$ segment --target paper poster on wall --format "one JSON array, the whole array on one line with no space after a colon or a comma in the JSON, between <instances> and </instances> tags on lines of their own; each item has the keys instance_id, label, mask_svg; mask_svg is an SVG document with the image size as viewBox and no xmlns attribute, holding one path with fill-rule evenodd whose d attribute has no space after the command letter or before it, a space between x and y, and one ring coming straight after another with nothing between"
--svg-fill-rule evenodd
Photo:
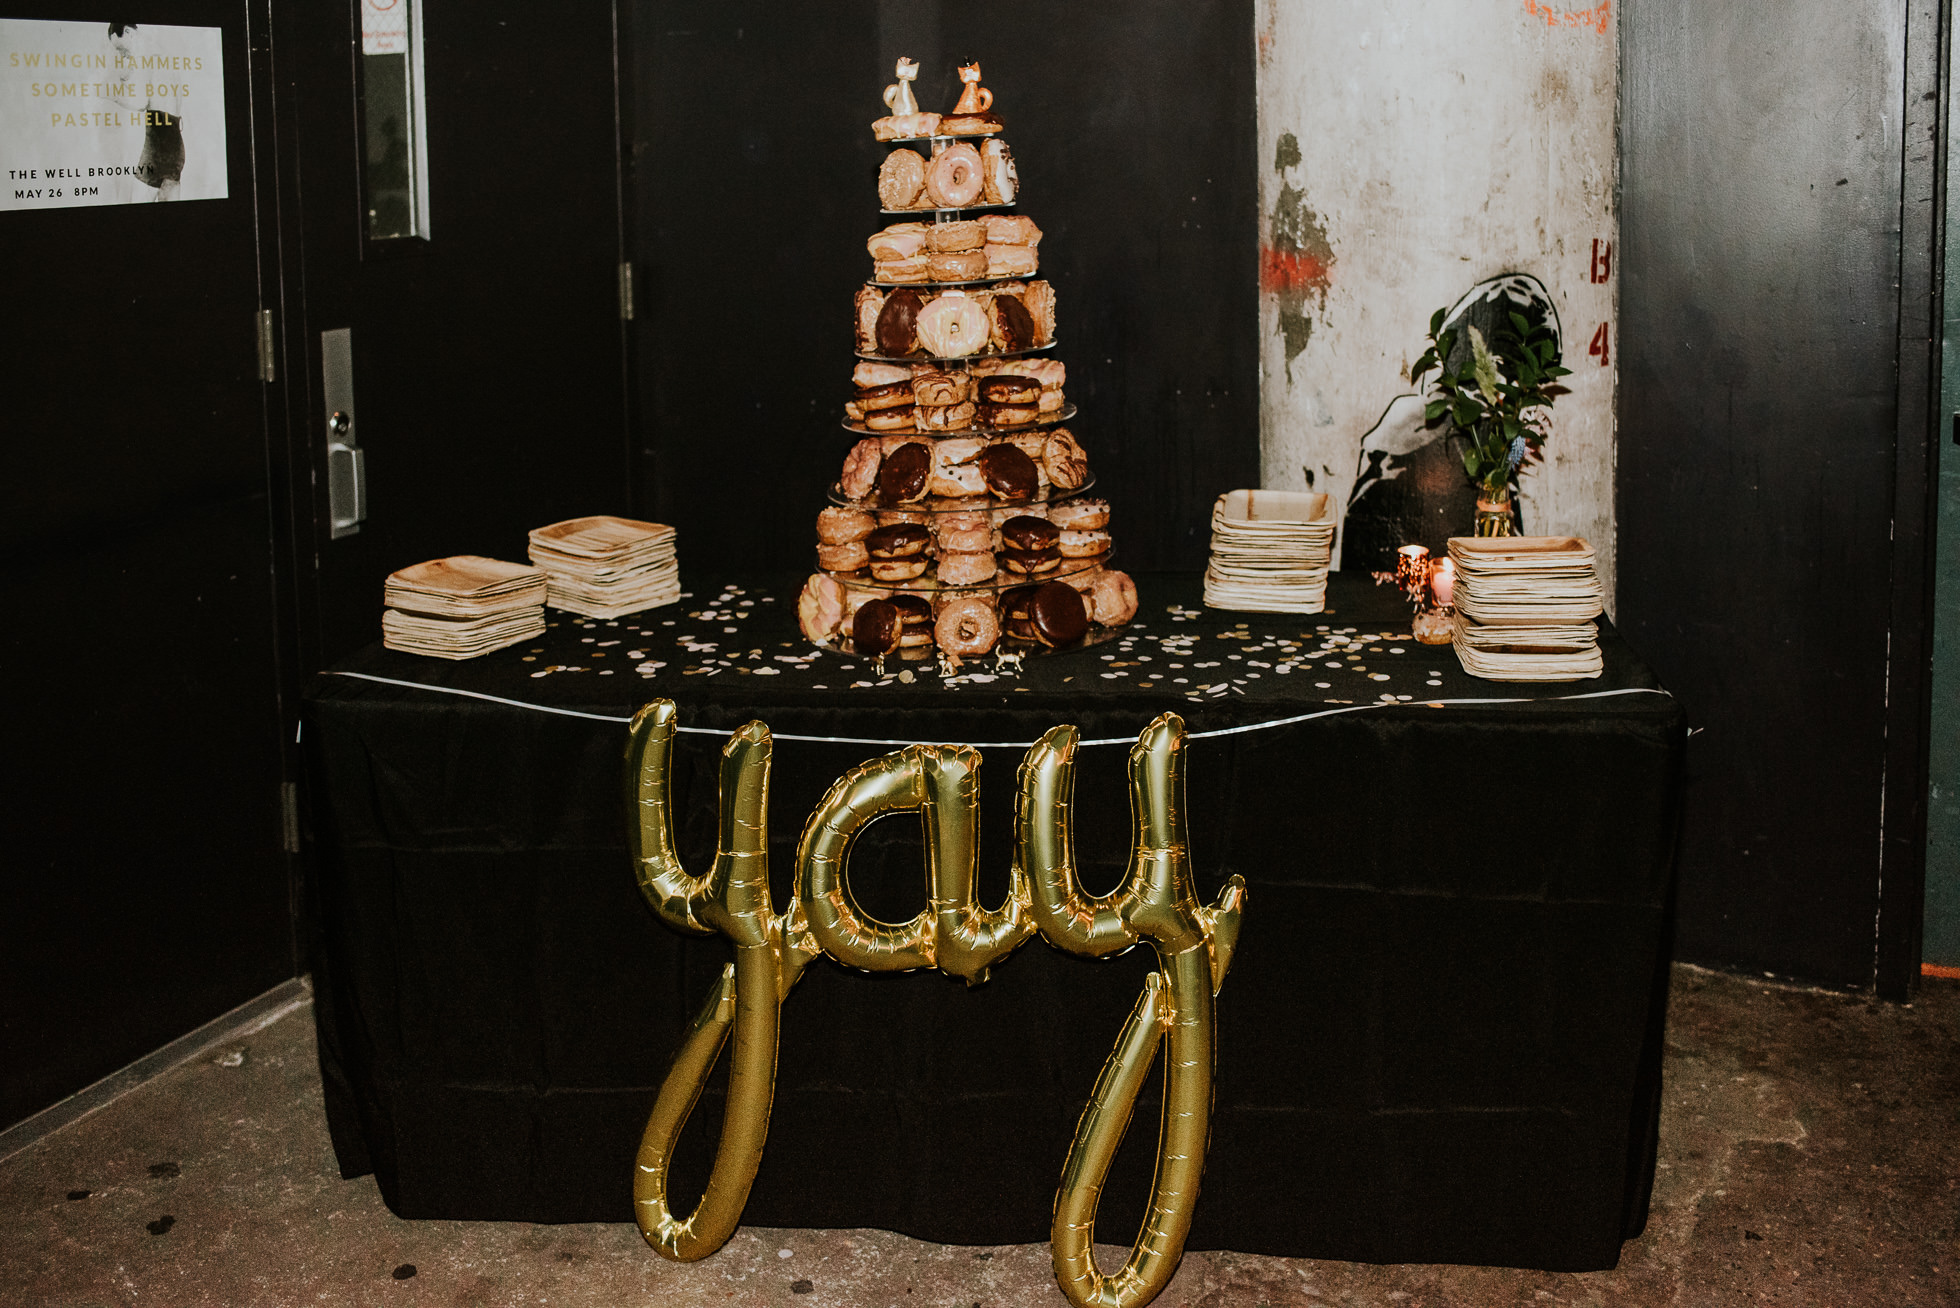
<instances>
[{"instance_id":1,"label":"paper poster on wall","mask_svg":"<svg viewBox=\"0 0 1960 1308\"><path fill-rule=\"evenodd\" d=\"M221 28L0 19L0 206L15 210L226 198L228 191Z\"/></svg>"}]
</instances>

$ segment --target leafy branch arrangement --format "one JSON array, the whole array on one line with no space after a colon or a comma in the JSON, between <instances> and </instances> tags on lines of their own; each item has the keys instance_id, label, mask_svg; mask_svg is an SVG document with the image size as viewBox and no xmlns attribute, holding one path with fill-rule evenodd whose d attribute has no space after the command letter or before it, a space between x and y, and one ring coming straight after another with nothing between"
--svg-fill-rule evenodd
<instances>
[{"instance_id":1,"label":"leafy branch arrangement","mask_svg":"<svg viewBox=\"0 0 1960 1308\"><path fill-rule=\"evenodd\" d=\"M1555 383L1572 371L1562 366L1555 332L1547 323L1531 324L1524 315L1512 310L1488 343L1475 325L1467 325L1468 351L1462 350L1458 328L1444 328L1445 309L1438 309L1429 323L1429 347L1413 367L1412 378L1419 386L1426 373L1437 371L1436 397L1426 405L1425 418L1431 425L1446 416L1465 441L1462 456L1466 472L1491 501L1507 498L1517 467L1539 451L1548 432L1545 420L1555 398L1565 390Z\"/></svg>"}]
</instances>

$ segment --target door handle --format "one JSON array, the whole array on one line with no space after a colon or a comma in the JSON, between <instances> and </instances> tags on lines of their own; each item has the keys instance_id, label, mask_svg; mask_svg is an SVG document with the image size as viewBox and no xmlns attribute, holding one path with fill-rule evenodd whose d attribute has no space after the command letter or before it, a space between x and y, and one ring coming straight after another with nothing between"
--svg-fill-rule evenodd
<instances>
[{"instance_id":1,"label":"door handle","mask_svg":"<svg viewBox=\"0 0 1960 1308\"><path fill-rule=\"evenodd\" d=\"M325 420L326 475L331 538L338 539L358 532L367 515L364 452L358 442L352 379L351 328L322 331L323 397Z\"/></svg>"}]
</instances>

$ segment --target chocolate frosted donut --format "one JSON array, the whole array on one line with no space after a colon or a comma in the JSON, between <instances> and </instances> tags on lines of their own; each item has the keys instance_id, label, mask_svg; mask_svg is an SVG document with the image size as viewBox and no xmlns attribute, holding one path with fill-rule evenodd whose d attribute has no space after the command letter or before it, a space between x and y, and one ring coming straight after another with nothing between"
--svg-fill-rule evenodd
<instances>
[{"instance_id":1,"label":"chocolate frosted donut","mask_svg":"<svg viewBox=\"0 0 1960 1308\"><path fill-rule=\"evenodd\" d=\"M991 298L990 311L993 343L1004 353L1029 349L1038 342L1033 320L1019 298L1013 295L997 293Z\"/></svg>"},{"instance_id":2,"label":"chocolate frosted donut","mask_svg":"<svg viewBox=\"0 0 1960 1308\"><path fill-rule=\"evenodd\" d=\"M1003 597L1002 606L1007 631L1014 636L1053 648L1069 645L1081 639L1088 631L1088 616L1084 598L1076 591L1062 582L1050 582L1035 586L1017 588Z\"/></svg>"},{"instance_id":3,"label":"chocolate frosted donut","mask_svg":"<svg viewBox=\"0 0 1960 1308\"><path fill-rule=\"evenodd\" d=\"M915 401L914 389L908 379L894 383L862 387L855 394L855 400L864 411L868 412L912 405Z\"/></svg>"},{"instance_id":4,"label":"chocolate frosted donut","mask_svg":"<svg viewBox=\"0 0 1960 1308\"><path fill-rule=\"evenodd\" d=\"M876 318L875 337L878 352L889 357L901 357L913 353L917 347L917 319L924 302L920 294L908 287L895 290L885 298Z\"/></svg>"},{"instance_id":5,"label":"chocolate frosted donut","mask_svg":"<svg viewBox=\"0 0 1960 1308\"><path fill-rule=\"evenodd\" d=\"M1048 520L1028 515L1016 515L1001 524L1000 535L1003 546L1015 550L1026 551L1047 550L1056 546L1061 534L1060 529Z\"/></svg>"},{"instance_id":6,"label":"chocolate frosted donut","mask_svg":"<svg viewBox=\"0 0 1960 1308\"><path fill-rule=\"evenodd\" d=\"M896 609L899 617L899 648L920 648L932 645L934 620L931 606L922 595L909 593L889 595L886 601Z\"/></svg>"},{"instance_id":7,"label":"chocolate frosted donut","mask_svg":"<svg viewBox=\"0 0 1960 1308\"><path fill-rule=\"evenodd\" d=\"M1038 406L1034 403L1014 405L982 403L975 407L974 421L983 427L997 429L1021 427L1037 422L1040 416Z\"/></svg>"},{"instance_id":8,"label":"chocolate frosted donut","mask_svg":"<svg viewBox=\"0 0 1960 1308\"><path fill-rule=\"evenodd\" d=\"M889 560L923 555L932 539L932 533L924 526L906 523L875 528L864 539L865 547L872 558Z\"/></svg>"},{"instance_id":9,"label":"chocolate frosted donut","mask_svg":"<svg viewBox=\"0 0 1960 1308\"><path fill-rule=\"evenodd\" d=\"M1039 489L1040 477L1033 460L1012 444L1003 442L988 446L980 455L979 464L988 489L997 497L1007 500L1023 500L1031 498Z\"/></svg>"},{"instance_id":10,"label":"chocolate frosted donut","mask_svg":"<svg viewBox=\"0 0 1960 1308\"><path fill-rule=\"evenodd\" d=\"M924 497L933 459L929 449L924 443L908 442L886 455L877 473L877 488L882 501L887 504L914 502Z\"/></svg>"},{"instance_id":11,"label":"chocolate frosted donut","mask_svg":"<svg viewBox=\"0 0 1960 1308\"><path fill-rule=\"evenodd\" d=\"M898 648L901 635L901 621L898 608L887 599L874 599L859 607L851 622L852 640L855 652L862 656L876 658L891 653Z\"/></svg>"},{"instance_id":12,"label":"chocolate frosted donut","mask_svg":"<svg viewBox=\"0 0 1960 1308\"><path fill-rule=\"evenodd\" d=\"M997 405L1035 405L1039 400L1041 384L1030 377L1007 373L1003 373L980 380L978 387L978 398L984 402ZM867 408L885 406L866 403ZM860 393L860 400L864 400L864 393Z\"/></svg>"},{"instance_id":13,"label":"chocolate frosted donut","mask_svg":"<svg viewBox=\"0 0 1960 1308\"><path fill-rule=\"evenodd\" d=\"M1032 550L1003 549L998 556L1000 564L1009 572L1032 577L1044 576L1057 570L1061 564L1061 557L1055 548Z\"/></svg>"}]
</instances>

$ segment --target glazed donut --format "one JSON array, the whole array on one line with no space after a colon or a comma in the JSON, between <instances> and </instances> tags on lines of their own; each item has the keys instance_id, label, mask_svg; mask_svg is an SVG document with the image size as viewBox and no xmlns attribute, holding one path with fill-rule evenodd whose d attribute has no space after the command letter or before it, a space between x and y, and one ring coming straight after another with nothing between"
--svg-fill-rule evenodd
<instances>
[{"instance_id":1,"label":"glazed donut","mask_svg":"<svg viewBox=\"0 0 1960 1308\"><path fill-rule=\"evenodd\" d=\"M969 251L933 253L928 261L930 279L943 282L976 280L989 275L989 258L983 251Z\"/></svg>"},{"instance_id":2,"label":"glazed donut","mask_svg":"<svg viewBox=\"0 0 1960 1308\"><path fill-rule=\"evenodd\" d=\"M916 402L921 405L954 405L969 399L972 385L970 373L960 369L940 369L925 364L912 368L909 374Z\"/></svg>"},{"instance_id":3,"label":"glazed donut","mask_svg":"<svg viewBox=\"0 0 1960 1308\"><path fill-rule=\"evenodd\" d=\"M977 461L982 444L977 438L953 437L940 440L935 445L933 463L927 490L932 495L950 498L959 498L985 494L985 480Z\"/></svg>"},{"instance_id":4,"label":"glazed donut","mask_svg":"<svg viewBox=\"0 0 1960 1308\"><path fill-rule=\"evenodd\" d=\"M985 230L977 220L959 220L930 225L918 224L924 228L929 248L935 252L980 251L986 242Z\"/></svg>"},{"instance_id":5,"label":"glazed donut","mask_svg":"<svg viewBox=\"0 0 1960 1308\"><path fill-rule=\"evenodd\" d=\"M856 294L854 305L854 327L855 347L859 353L874 353L877 347L877 326L885 299L884 293L871 287L862 287Z\"/></svg>"},{"instance_id":6,"label":"glazed donut","mask_svg":"<svg viewBox=\"0 0 1960 1308\"><path fill-rule=\"evenodd\" d=\"M936 113L915 113L881 118L873 122L874 138L879 141L927 138L939 133L942 115Z\"/></svg>"},{"instance_id":7,"label":"glazed donut","mask_svg":"<svg viewBox=\"0 0 1960 1308\"><path fill-rule=\"evenodd\" d=\"M902 406L867 412L863 420L863 425L872 431L895 432L915 430L915 406L908 403Z\"/></svg>"},{"instance_id":8,"label":"glazed donut","mask_svg":"<svg viewBox=\"0 0 1960 1308\"><path fill-rule=\"evenodd\" d=\"M877 525L871 514L854 508L832 505L821 510L816 521L816 530L819 543L825 545L840 545L863 540Z\"/></svg>"},{"instance_id":9,"label":"glazed donut","mask_svg":"<svg viewBox=\"0 0 1960 1308\"><path fill-rule=\"evenodd\" d=\"M983 194L988 204L1014 204L1018 185L1018 175L1006 142L991 138L980 146L983 177Z\"/></svg>"},{"instance_id":10,"label":"glazed donut","mask_svg":"<svg viewBox=\"0 0 1960 1308\"><path fill-rule=\"evenodd\" d=\"M858 441L847 455L840 478L840 489L847 498L859 501L869 495L876 484L883 457L881 442L875 437Z\"/></svg>"},{"instance_id":11,"label":"glazed donut","mask_svg":"<svg viewBox=\"0 0 1960 1308\"><path fill-rule=\"evenodd\" d=\"M828 572L855 572L864 568L869 561L867 548L861 540L838 544L822 544L817 547L818 566Z\"/></svg>"},{"instance_id":12,"label":"glazed donut","mask_svg":"<svg viewBox=\"0 0 1960 1308\"><path fill-rule=\"evenodd\" d=\"M1056 298L1052 285L1043 279L1029 283L1022 297L1023 306L1027 309L1034 323L1036 344L1049 344L1054 341L1056 329ZM1055 384L1059 387L1062 380L1058 377Z\"/></svg>"},{"instance_id":13,"label":"glazed donut","mask_svg":"<svg viewBox=\"0 0 1960 1308\"><path fill-rule=\"evenodd\" d=\"M1097 577L1087 596L1093 620L1099 624L1107 626L1121 625L1131 620L1137 612L1139 602L1135 584L1128 574L1118 570L1103 570Z\"/></svg>"},{"instance_id":14,"label":"glazed donut","mask_svg":"<svg viewBox=\"0 0 1960 1308\"><path fill-rule=\"evenodd\" d=\"M942 358L959 358L973 354L985 346L990 334L988 315L974 299L953 292L933 299L919 310L915 326L919 342L930 355Z\"/></svg>"},{"instance_id":15,"label":"glazed donut","mask_svg":"<svg viewBox=\"0 0 1960 1308\"><path fill-rule=\"evenodd\" d=\"M968 400L956 404L939 406L918 405L915 410L917 427L923 431L958 431L971 429L976 417L977 406ZM956 492L935 492L935 494Z\"/></svg>"},{"instance_id":16,"label":"glazed donut","mask_svg":"<svg viewBox=\"0 0 1960 1308\"><path fill-rule=\"evenodd\" d=\"M880 261L874 264L874 279L880 282L904 284L925 282L932 279L932 266L928 256L921 254L909 258Z\"/></svg>"},{"instance_id":17,"label":"glazed donut","mask_svg":"<svg viewBox=\"0 0 1960 1308\"><path fill-rule=\"evenodd\" d=\"M1064 501L1051 505L1048 514L1049 519L1064 531L1089 531L1107 527L1110 516L1110 507L1108 501L1100 498L1083 498Z\"/></svg>"},{"instance_id":18,"label":"glazed donut","mask_svg":"<svg viewBox=\"0 0 1960 1308\"><path fill-rule=\"evenodd\" d=\"M979 219L988 244L1037 246L1041 238L1041 230L1029 218L1018 215L986 214Z\"/></svg>"},{"instance_id":19,"label":"glazed donut","mask_svg":"<svg viewBox=\"0 0 1960 1308\"><path fill-rule=\"evenodd\" d=\"M961 209L972 205L982 193L982 168L980 156L974 147L963 142L951 145L934 157L924 174L923 185L932 207L943 209Z\"/></svg>"},{"instance_id":20,"label":"glazed donut","mask_svg":"<svg viewBox=\"0 0 1960 1308\"><path fill-rule=\"evenodd\" d=\"M1063 489L1073 489L1083 484L1088 474L1088 465L1085 453L1066 428L1056 428L1050 432L1043 454L1042 466L1052 484Z\"/></svg>"},{"instance_id":21,"label":"glazed donut","mask_svg":"<svg viewBox=\"0 0 1960 1308\"><path fill-rule=\"evenodd\" d=\"M876 515L878 526L883 527L904 524L909 524L930 527L934 516L919 510L890 510L880 512Z\"/></svg>"},{"instance_id":22,"label":"glazed donut","mask_svg":"<svg viewBox=\"0 0 1960 1308\"><path fill-rule=\"evenodd\" d=\"M939 554L937 564L937 579L942 586L961 587L977 585L994 577L998 569L993 552L984 551L961 551Z\"/></svg>"},{"instance_id":23,"label":"glazed donut","mask_svg":"<svg viewBox=\"0 0 1960 1308\"><path fill-rule=\"evenodd\" d=\"M868 239L867 248L871 257L878 262L910 258L926 252L928 228L924 224L906 223L886 228Z\"/></svg>"},{"instance_id":24,"label":"glazed donut","mask_svg":"<svg viewBox=\"0 0 1960 1308\"><path fill-rule=\"evenodd\" d=\"M890 151L880 168L878 190L882 207L888 210L902 210L915 208L926 183L927 167L924 159L913 150L901 148Z\"/></svg>"},{"instance_id":25,"label":"glazed donut","mask_svg":"<svg viewBox=\"0 0 1960 1308\"><path fill-rule=\"evenodd\" d=\"M940 608L934 629L935 639L940 649L955 657L966 657L982 655L992 650L999 638L1000 626L993 605L985 599L975 596L961 596L948 601Z\"/></svg>"},{"instance_id":26,"label":"glazed donut","mask_svg":"<svg viewBox=\"0 0 1960 1308\"><path fill-rule=\"evenodd\" d=\"M834 579L820 572L811 575L806 581L798 597L797 608L799 626L804 636L812 642L821 645L830 643L844 626L844 587Z\"/></svg>"},{"instance_id":27,"label":"glazed donut","mask_svg":"<svg viewBox=\"0 0 1960 1308\"><path fill-rule=\"evenodd\" d=\"M986 277L1025 276L1033 274L1038 268L1038 257L1033 247L1022 245L990 244L983 248L986 260Z\"/></svg>"},{"instance_id":28,"label":"glazed donut","mask_svg":"<svg viewBox=\"0 0 1960 1308\"><path fill-rule=\"evenodd\" d=\"M854 366L851 379L854 386L860 389L884 386L900 382L910 382L913 377L913 369L905 365L861 361Z\"/></svg>"},{"instance_id":29,"label":"glazed donut","mask_svg":"<svg viewBox=\"0 0 1960 1308\"><path fill-rule=\"evenodd\" d=\"M1058 548L1063 558L1093 558L1106 553L1111 547L1111 536L1106 530L1094 529L1090 530L1063 530L1060 534Z\"/></svg>"},{"instance_id":30,"label":"glazed donut","mask_svg":"<svg viewBox=\"0 0 1960 1308\"><path fill-rule=\"evenodd\" d=\"M984 524L979 526L964 526L952 528L941 527L937 534L937 545L942 555L986 552L990 557L994 546L994 533L990 527Z\"/></svg>"},{"instance_id":31,"label":"glazed donut","mask_svg":"<svg viewBox=\"0 0 1960 1308\"><path fill-rule=\"evenodd\" d=\"M899 582L912 580L922 575L928 564L927 558L922 555L913 557L891 560L870 560L868 567L872 579L884 582Z\"/></svg>"}]
</instances>

